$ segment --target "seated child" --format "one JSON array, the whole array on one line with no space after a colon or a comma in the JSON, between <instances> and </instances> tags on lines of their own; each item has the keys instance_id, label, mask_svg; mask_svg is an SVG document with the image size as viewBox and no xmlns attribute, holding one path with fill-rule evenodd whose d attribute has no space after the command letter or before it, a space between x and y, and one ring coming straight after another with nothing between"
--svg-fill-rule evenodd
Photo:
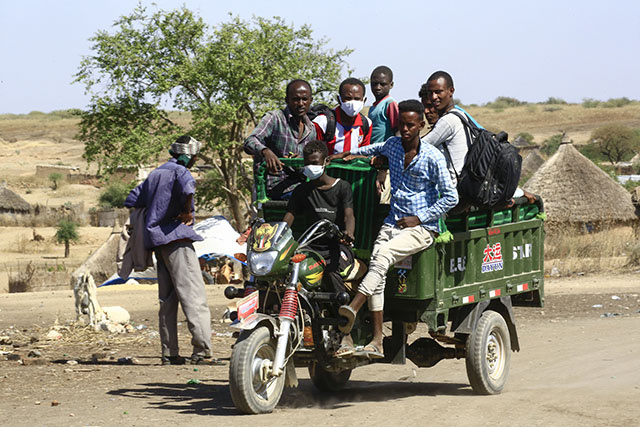
<instances>
[{"instance_id":1,"label":"seated child","mask_svg":"<svg viewBox=\"0 0 640 427\"><path fill-rule=\"evenodd\" d=\"M325 168L328 150L324 142L316 141L309 142L303 149L304 165L303 173L309 180L295 188L288 203L287 212L283 219L290 227L297 216L307 216L312 223L322 219L326 219L336 224L343 232L346 241L341 242L336 239L323 238L316 241L311 244L312 249L321 254L327 263L323 279L323 287L325 291L337 292L346 291L341 273L353 269L354 259L351 249L345 243L352 242L354 238L355 222L353 207L353 197L350 183L326 174Z\"/></svg>"}]
</instances>

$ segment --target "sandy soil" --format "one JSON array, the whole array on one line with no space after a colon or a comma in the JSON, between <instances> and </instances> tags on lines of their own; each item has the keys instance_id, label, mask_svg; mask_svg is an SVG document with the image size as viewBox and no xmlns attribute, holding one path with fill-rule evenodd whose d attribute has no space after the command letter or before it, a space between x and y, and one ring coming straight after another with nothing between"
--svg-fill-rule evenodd
<instances>
[{"instance_id":1,"label":"sandy soil","mask_svg":"<svg viewBox=\"0 0 640 427\"><path fill-rule=\"evenodd\" d=\"M515 308L522 351L512 355L511 370L507 386L501 395L488 397L475 396L468 385L463 360L444 360L432 369L419 369L412 365L373 365L356 369L346 390L332 395L321 394L314 389L305 370L298 369L299 389L286 389L280 404L272 414L249 418L237 415L228 393L228 367L163 367L159 365L155 285L100 288L99 297L102 305L122 305L130 311L135 325L145 325L143 329L124 335L93 334L79 327L64 331L62 341L45 341L43 337L57 318L60 325L74 317L72 295L69 291L0 295L0 335L11 333L15 345L1 348L21 354L26 364L0 359L0 419L11 417L11 425L147 425L168 424L245 425L249 423L276 425L351 425L355 424L388 425L401 420L406 426L421 423L472 425L615 425L624 426L636 424L640 413L637 403L640 398L640 275L588 276L570 279L547 279L546 284L546 306L542 309ZM226 325L218 321L226 303L222 295L223 286L208 286L208 293L213 315L215 356L228 358L233 340ZM188 352L188 333L183 323L180 333L183 352ZM136 365L118 365L117 358L135 357ZM89 362L92 353L105 353L98 363ZM35 348L42 353L42 358L30 358L26 355ZM80 360L78 365L66 364L70 360ZM200 384L187 384L192 379L200 380ZM611 317L601 317L606 313L617 313Z\"/></svg>"}]
</instances>

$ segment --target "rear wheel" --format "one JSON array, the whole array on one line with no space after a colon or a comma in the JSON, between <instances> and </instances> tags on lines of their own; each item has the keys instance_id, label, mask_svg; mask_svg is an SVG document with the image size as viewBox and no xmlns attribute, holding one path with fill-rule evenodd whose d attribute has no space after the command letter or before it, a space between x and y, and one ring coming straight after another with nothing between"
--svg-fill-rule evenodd
<instances>
[{"instance_id":1,"label":"rear wheel","mask_svg":"<svg viewBox=\"0 0 640 427\"><path fill-rule=\"evenodd\" d=\"M474 392L485 395L498 394L503 390L509 372L511 352L510 336L506 322L500 314L491 310L487 310L482 314L474 331L467 339L466 350L466 365L467 375Z\"/></svg>"},{"instance_id":2,"label":"rear wheel","mask_svg":"<svg viewBox=\"0 0 640 427\"><path fill-rule=\"evenodd\" d=\"M314 363L309 366L309 373L312 381L315 387L322 391L329 392L334 392L343 389L347 383L351 375L352 369L348 369L338 372L331 372L326 370L317 363Z\"/></svg>"},{"instance_id":3,"label":"rear wheel","mask_svg":"<svg viewBox=\"0 0 640 427\"><path fill-rule=\"evenodd\" d=\"M285 381L284 373L278 377L267 377L266 373L270 371L275 356L276 340L271 337L270 331L265 325L250 332L248 336L244 335L236 343L232 351L229 374L229 383L232 399L237 409L247 414L270 413L278 403L281 397Z\"/></svg>"}]
</instances>

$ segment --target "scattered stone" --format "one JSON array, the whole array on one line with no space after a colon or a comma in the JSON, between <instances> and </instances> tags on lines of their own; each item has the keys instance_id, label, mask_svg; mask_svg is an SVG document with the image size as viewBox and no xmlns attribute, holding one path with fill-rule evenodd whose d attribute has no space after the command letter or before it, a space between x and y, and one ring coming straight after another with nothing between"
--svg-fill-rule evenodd
<instances>
[{"instance_id":1,"label":"scattered stone","mask_svg":"<svg viewBox=\"0 0 640 427\"><path fill-rule=\"evenodd\" d=\"M125 333L126 331L124 326L120 324L113 323L109 321L104 321L99 323L99 327L104 331L112 333Z\"/></svg>"},{"instance_id":2,"label":"scattered stone","mask_svg":"<svg viewBox=\"0 0 640 427\"><path fill-rule=\"evenodd\" d=\"M136 359L131 357L122 357L117 360L117 363L121 365L134 365L139 363L140 362Z\"/></svg>"},{"instance_id":3,"label":"scattered stone","mask_svg":"<svg viewBox=\"0 0 640 427\"><path fill-rule=\"evenodd\" d=\"M599 317L603 318L607 318L621 316L621 314L619 313L610 313L608 312L603 314Z\"/></svg>"},{"instance_id":4,"label":"scattered stone","mask_svg":"<svg viewBox=\"0 0 640 427\"><path fill-rule=\"evenodd\" d=\"M37 342L40 340L35 336L31 336L30 339L30 343L32 344Z\"/></svg>"},{"instance_id":5,"label":"scattered stone","mask_svg":"<svg viewBox=\"0 0 640 427\"><path fill-rule=\"evenodd\" d=\"M94 353L91 355L91 359L93 363L95 363L99 361L101 359L103 359L107 357L107 354L103 352L97 352L99 353Z\"/></svg>"},{"instance_id":6,"label":"scattered stone","mask_svg":"<svg viewBox=\"0 0 640 427\"><path fill-rule=\"evenodd\" d=\"M10 336L4 335L2 336L0 336L0 345L12 345L13 342Z\"/></svg>"},{"instance_id":7,"label":"scattered stone","mask_svg":"<svg viewBox=\"0 0 640 427\"><path fill-rule=\"evenodd\" d=\"M47 363L46 359L38 358L33 358L31 359L24 359L20 361L24 366L37 366L46 365Z\"/></svg>"},{"instance_id":8,"label":"scattered stone","mask_svg":"<svg viewBox=\"0 0 640 427\"><path fill-rule=\"evenodd\" d=\"M62 338L62 334L56 330L52 329L53 330L50 330L46 336L46 339L49 340L58 340Z\"/></svg>"},{"instance_id":9,"label":"scattered stone","mask_svg":"<svg viewBox=\"0 0 640 427\"><path fill-rule=\"evenodd\" d=\"M12 361L17 361L21 360L21 356L20 355L15 353L12 353L7 355L7 360Z\"/></svg>"},{"instance_id":10,"label":"scattered stone","mask_svg":"<svg viewBox=\"0 0 640 427\"><path fill-rule=\"evenodd\" d=\"M27 357L36 358L42 357L42 353L38 350L32 350L28 353Z\"/></svg>"},{"instance_id":11,"label":"scattered stone","mask_svg":"<svg viewBox=\"0 0 640 427\"><path fill-rule=\"evenodd\" d=\"M60 404L60 402L56 400L54 400L51 402L51 406L59 406Z\"/></svg>"}]
</instances>

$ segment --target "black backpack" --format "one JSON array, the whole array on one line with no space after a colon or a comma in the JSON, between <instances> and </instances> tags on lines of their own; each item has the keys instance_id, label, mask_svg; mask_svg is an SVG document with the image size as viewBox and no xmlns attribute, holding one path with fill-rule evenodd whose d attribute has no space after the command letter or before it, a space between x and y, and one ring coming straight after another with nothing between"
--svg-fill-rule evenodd
<instances>
[{"instance_id":1,"label":"black backpack","mask_svg":"<svg viewBox=\"0 0 640 427\"><path fill-rule=\"evenodd\" d=\"M463 114L455 111L448 111L458 116L464 125L469 149L465 159L464 167L459 175L455 170L458 181L457 188L461 203L471 204L482 209L505 206L512 197L517 187L520 178L522 159L517 150L508 140L507 132L501 132L497 135L485 129L480 128ZM444 144L445 152L451 157L446 144Z\"/></svg>"},{"instance_id":2,"label":"black backpack","mask_svg":"<svg viewBox=\"0 0 640 427\"><path fill-rule=\"evenodd\" d=\"M336 120L334 111L325 104L317 104L312 106L307 114L310 120L314 120L318 115L325 115L327 118L327 125L323 140L326 143L331 141L335 138ZM361 113L359 113L363 124L362 126L363 136L366 136L369 131L369 122L365 116Z\"/></svg>"}]
</instances>

